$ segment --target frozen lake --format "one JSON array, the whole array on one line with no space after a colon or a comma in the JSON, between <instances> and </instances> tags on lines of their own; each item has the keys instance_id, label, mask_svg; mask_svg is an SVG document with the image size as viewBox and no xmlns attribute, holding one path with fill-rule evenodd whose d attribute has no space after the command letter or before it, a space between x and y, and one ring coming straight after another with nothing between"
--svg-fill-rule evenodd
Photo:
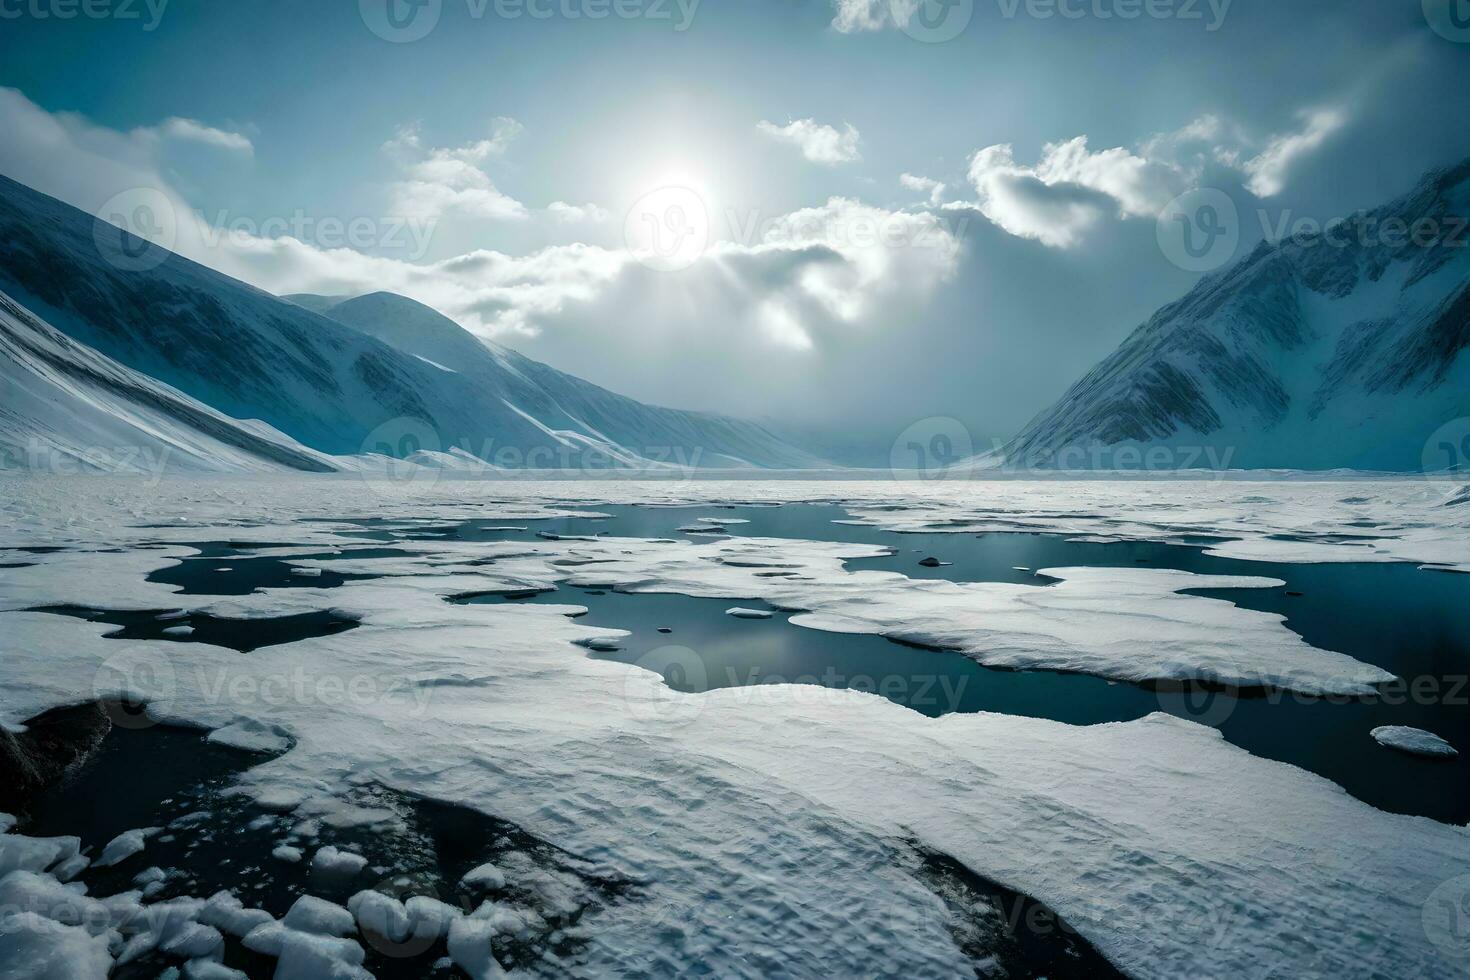
<instances>
[{"instance_id":1,"label":"frozen lake","mask_svg":"<svg viewBox=\"0 0 1470 980\"><path fill-rule=\"evenodd\" d=\"M378 977L483 974L464 950L491 948L500 967L535 973L712 970L735 975L887 968L924 975L973 974L993 959L1016 977L1233 971L1265 958L1311 972L1346 957L1392 975L1453 976L1457 949L1424 903L1470 856L1465 762L1397 753L1369 735L1378 726L1420 728L1469 746L1466 518L1427 483L1152 484L1149 499L1123 484L949 487L763 484L614 486L451 484L407 500L354 481L168 484L151 491L100 480L62 495L9 498L18 520L0 542L0 615L11 628L0 716L24 758L77 754L70 769L5 790L19 826L0 838L0 860L36 876L17 897L43 898L61 868L26 840L74 836L93 865L66 869L99 897L145 887L144 898L80 909L116 921L92 939L130 962L113 975L151 977L207 945L250 976L267 975L292 944ZM294 906L304 894L338 905L354 926L321 945ZM284 924L231 933L217 893ZM102 844L141 827L137 852L102 868ZM140 925L153 907L188 926L188 941ZM447 902L442 922L414 917L412 896ZM1291 950L1250 926L1270 914ZM779 964L757 937L779 930ZM392 907L413 929L392 938ZM347 872L314 856L346 852Z\"/></svg>"}]
</instances>

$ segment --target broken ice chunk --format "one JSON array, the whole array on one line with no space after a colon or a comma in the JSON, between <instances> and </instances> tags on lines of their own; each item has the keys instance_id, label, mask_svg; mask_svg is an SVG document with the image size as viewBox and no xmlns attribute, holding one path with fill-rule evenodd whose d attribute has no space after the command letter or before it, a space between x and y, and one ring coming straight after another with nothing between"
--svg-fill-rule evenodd
<instances>
[{"instance_id":1,"label":"broken ice chunk","mask_svg":"<svg viewBox=\"0 0 1470 980\"><path fill-rule=\"evenodd\" d=\"M95 863L99 867L107 867L116 865L145 850L146 839L162 831L161 827L149 827L127 831L117 836L104 848L102 853Z\"/></svg>"},{"instance_id":2,"label":"broken ice chunk","mask_svg":"<svg viewBox=\"0 0 1470 980\"><path fill-rule=\"evenodd\" d=\"M246 718L240 718L210 733L207 741L250 751L277 753L283 752L290 748L292 742L281 727Z\"/></svg>"},{"instance_id":3,"label":"broken ice chunk","mask_svg":"<svg viewBox=\"0 0 1470 980\"><path fill-rule=\"evenodd\" d=\"M448 952L452 961L474 980L489 980L503 976L504 972L492 954L491 940L496 936L496 929L493 923L485 919L471 918L459 918L452 923L449 930L447 945Z\"/></svg>"},{"instance_id":4,"label":"broken ice chunk","mask_svg":"<svg viewBox=\"0 0 1470 980\"><path fill-rule=\"evenodd\" d=\"M355 931L355 918L349 910L333 903L313 896L302 896L292 905L281 922L288 929L323 936L341 937Z\"/></svg>"},{"instance_id":5,"label":"broken ice chunk","mask_svg":"<svg viewBox=\"0 0 1470 980\"><path fill-rule=\"evenodd\" d=\"M1435 734L1420 729L1404 726L1382 726L1371 730L1372 737L1382 745L1408 753L1427 757L1446 758L1458 755L1457 750L1446 741Z\"/></svg>"},{"instance_id":6,"label":"broken ice chunk","mask_svg":"<svg viewBox=\"0 0 1470 980\"><path fill-rule=\"evenodd\" d=\"M342 851L330 844L319 849L313 858L311 866L313 873L333 877L350 878L362 870L368 864L365 858L352 852Z\"/></svg>"},{"instance_id":7,"label":"broken ice chunk","mask_svg":"<svg viewBox=\"0 0 1470 980\"><path fill-rule=\"evenodd\" d=\"M743 607L733 607L726 610L726 615L737 618L748 619L768 619L772 618L774 614L769 611L755 609Z\"/></svg>"},{"instance_id":8,"label":"broken ice chunk","mask_svg":"<svg viewBox=\"0 0 1470 980\"><path fill-rule=\"evenodd\" d=\"M348 908L355 918L360 931L366 935L376 935L395 943L404 943L412 933L412 923L409 914L403 904L390 896L377 891L366 890L356 893L348 902Z\"/></svg>"},{"instance_id":9,"label":"broken ice chunk","mask_svg":"<svg viewBox=\"0 0 1470 980\"><path fill-rule=\"evenodd\" d=\"M506 881L504 873L492 863L486 863L475 868L462 877L462 883L468 886L492 890L499 890L505 887Z\"/></svg>"}]
</instances>

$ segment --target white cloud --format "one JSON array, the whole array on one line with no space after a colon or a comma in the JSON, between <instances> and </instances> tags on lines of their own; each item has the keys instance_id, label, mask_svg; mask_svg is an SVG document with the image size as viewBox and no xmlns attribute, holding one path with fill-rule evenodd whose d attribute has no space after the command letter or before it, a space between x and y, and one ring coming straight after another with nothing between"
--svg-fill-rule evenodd
<instances>
[{"instance_id":1,"label":"white cloud","mask_svg":"<svg viewBox=\"0 0 1470 980\"><path fill-rule=\"evenodd\" d=\"M1065 142L1046 145L1036 168L1037 177L1048 185L1074 184L1105 194L1116 202L1121 214L1132 217L1154 216L1174 197L1186 189L1186 178L1175 168L1162 162L1148 160L1120 147L1094 152L1088 150L1086 136L1079 136Z\"/></svg>"},{"instance_id":2,"label":"white cloud","mask_svg":"<svg viewBox=\"0 0 1470 980\"><path fill-rule=\"evenodd\" d=\"M850 124L845 124L841 131L831 126L818 123L811 118L791 121L785 127L763 120L756 125L758 131L774 139L798 147L808 161L829 166L856 161L862 158L859 149L860 135L857 129Z\"/></svg>"},{"instance_id":3,"label":"white cloud","mask_svg":"<svg viewBox=\"0 0 1470 980\"><path fill-rule=\"evenodd\" d=\"M314 243L284 234L272 237L213 229L166 178L155 141L94 126L78 116L49 114L13 90L0 89L0 129L13 137L0 145L0 171L91 212L121 190L150 186L170 201L177 230L174 251L276 294L305 292L341 295L388 289L429 304L482 336L514 339L529 352L642 395L657 390L688 405L753 398L762 385L798 385L814 358L837 353L848 336L905 322L935 288L955 272L961 237L954 220L927 213L894 212L842 197L778 217L747 236L720 237L692 266L674 274L645 269L625 250L574 242L516 256L484 248L431 264ZM406 131L390 147L433 191L463 196L479 190L469 158L482 158L480 149L425 150L414 131ZM553 211L593 213L594 206L561 203ZM729 338L742 336L753 342L732 345Z\"/></svg>"},{"instance_id":4,"label":"white cloud","mask_svg":"<svg viewBox=\"0 0 1470 980\"><path fill-rule=\"evenodd\" d=\"M1085 135L1045 146L1035 165L1017 164L1010 144L986 147L972 157L968 176L979 197L975 205L988 219L1012 234L1063 248L1078 244L1089 230L1109 215L1119 218L1152 218L1176 196L1197 186L1211 167L1237 172L1250 192L1263 199L1283 191L1291 168L1322 146L1329 137L1347 124L1347 113L1339 108L1304 112L1301 130L1272 137L1262 146L1236 125L1215 115L1201 116L1180 129L1151 137L1134 150L1118 147L1092 152ZM919 177L904 185L919 190Z\"/></svg>"},{"instance_id":5,"label":"white cloud","mask_svg":"<svg viewBox=\"0 0 1470 980\"><path fill-rule=\"evenodd\" d=\"M1197 178L1210 164L1235 171L1246 178L1246 188L1258 197L1265 198L1279 194L1286 186L1291 170L1324 145L1330 137L1347 126L1350 114L1344 106L1337 106L1300 112L1301 128L1297 131L1274 135L1263 141L1252 137L1239 125L1214 115L1202 116L1176 131L1155 136L1143 144L1139 152L1150 160L1166 163Z\"/></svg>"},{"instance_id":6,"label":"white cloud","mask_svg":"<svg viewBox=\"0 0 1470 980\"><path fill-rule=\"evenodd\" d=\"M850 324L864 320L888 297L926 295L954 272L961 241L953 226L934 214L889 211L848 198L833 197L819 207L800 209L768 224L757 247L727 245L715 252L715 261L759 257L762 264L776 260L776 268L766 267L759 278L770 285L773 296L764 301L761 325L768 335L798 350L815 346L808 329L811 323ZM796 311L808 309L806 317Z\"/></svg>"},{"instance_id":7,"label":"white cloud","mask_svg":"<svg viewBox=\"0 0 1470 980\"><path fill-rule=\"evenodd\" d=\"M908 173L902 173L899 179L901 186L926 196L931 206L938 206L943 199L946 189L946 184L933 179Z\"/></svg>"},{"instance_id":8,"label":"white cloud","mask_svg":"<svg viewBox=\"0 0 1470 980\"><path fill-rule=\"evenodd\" d=\"M1182 176L1173 168L1148 161L1119 147L1094 153L1087 150L1085 136L1045 146L1039 162L1032 166L1017 164L1011 144L1002 144L979 150L971 159L968 177L978 193L978 209L990 220L1013 235L1034 239L1054 248L1077 245L1087 231L1106 215L1141 216L1154 214L1184 188Z\"/></svg>"},{"instance_id":9,"label":"white cloud","mask_svg":"<svg viewBox=\"0 0 1470 980\"><path fill-rule=\"evenodd\" d=\"M1250 178L1247 185L1251 192L1262 198L1273 196L1281 192L1294 165L1323 145L1329 137L1341 129L1347 123L1347 113L1340 109L1328 108L1302 113L1303 126L1298 132L1274 135L1261 153L1245 163L1243 168Z\"/></svg>"},{"instance_id":10,"label":"white cloud","mask_svg":"<svg viewBox=\"0 0 1470 980\"><path fill-rule=\"evenodd\" d=\"M524 129L516 120L501 117L492 122L492 136L458 147L425 147L417 126L404 127L383 149L405 170L405 178L393 185L395 214L422 220L434 220L447 213L496 220L522 220L529 214L522 203L500 191L481 167L492 158L502 156L510 144Z\"/></svg>"},{"instance_id":11,"label":"white cloud","mask_svg":"<svg viewBox=\"0 0 1470 980\"><path fill-rule=\"evenodd\" d=\"M903 27L907 25L922 0L833 0L834 16L831 26L840 33L852 33L877 31L889 26Z\"/></svg>"},{"instance_id":12,"label":"white cloud","mask_svg":"<svg viewBox=\"0 0 1470 980\"><path fill-rule=\"evenodd\" d=\"M200 143L235 152L253 155L253 145L251 140L242 134L208 126L196 120L179 117L171 117L157 127L146 129L139 132L156 134L164 138Z\"/></svg>"},{"instance_id":13,"label":"white cloud","mask_svg":"<svg viewBox=\"0 0 1470 980\"><path fill-rule=\"evenodd\" d=\"M593 223L601 223L608 220L609 214L607 210L595 204L576 205L561 201L554 201L545 209L556 221L566 224Z\"/></svg>"}]
</instances>

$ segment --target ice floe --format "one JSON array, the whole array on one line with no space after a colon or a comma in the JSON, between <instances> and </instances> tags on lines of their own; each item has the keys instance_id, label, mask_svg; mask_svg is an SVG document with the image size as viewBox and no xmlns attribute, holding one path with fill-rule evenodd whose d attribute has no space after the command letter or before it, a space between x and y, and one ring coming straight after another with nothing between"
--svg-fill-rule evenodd
<instances>
[{"instance_id":1,"label":"ice floe","mask_svg":"<svg viewBox=\"0 0 1470 980\"><path fill-rule=\"evenodd\" d=\"M162 827L150 827L130 830L117 836L105 846L95 863L99 868L119 864L144 850L148 838L156 835L162 831Z\"/></svg>"},{"instance_id":2,"label":"ice floe","mask_svg":"<svg viewBox=\"0 0 1470 980\"><path fill-rule=\"evenodd\" d=\"M728 616L741 619L752 619L759 620L772 618L774 614L768 610L755 609L744 607L731 607L724 612Z\"/></svg>"},{"instance_id":3,"label":"ice floe","mask_svg":"<svg viewBox=\"0 0 1470 980\"><path fill-rule=\"evenodd\" d=\"M1457 750L1441 737L1424 730L1405 726L1381 726L1372 730L1370 734L1379 744L1411 754L1430 757L1452 757L1458 755Z\"/></svg>"}]
</instances>

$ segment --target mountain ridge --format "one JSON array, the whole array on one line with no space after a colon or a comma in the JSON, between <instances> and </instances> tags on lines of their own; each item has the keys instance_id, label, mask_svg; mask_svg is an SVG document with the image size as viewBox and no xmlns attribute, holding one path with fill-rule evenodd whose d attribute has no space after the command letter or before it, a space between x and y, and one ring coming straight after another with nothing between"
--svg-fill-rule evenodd
<instances>
[{"instance_id":1,"label":"mountain ridge","mask_svg":"<svg viewBox=\"0 0 1470 980\"><path fill-rule=\"evenodd\" d=\"M7 396L0 406L0 458L8 469L113 472L155 472L165 467L195 471L301 470L330 473L338 468L331 459L306 449L260 423L232 419L63 335L0 291L0 382Z\"/></svg>"},{"instance_id":2,"label":"mountain ridge","mask_svg":"<svg viewBox=\"0 0 1470 980\"><path fill-rule=\"evenodd\" d=\"M593 437L621 445L639 440L684 457L672 462L688 462L696 452L703 456L699 433L717 431L720 445L736 451L760 451L759 442L785 442L761 424L712 413L663 408L623 396L525 356L492 341L479 338L433 308L397 293L378 291L345 299L299 294L283 298L320 307L325 316L412 355L441 370L464 375L493 392L516 411L530 415L566 438ZM794 448L791 463L809 465L816 459Z\"/></svg>"},{"instance_id":3,"label":"mountain ridge","mask_svg":"<svg viewBox=\"0 0 1470 980\"><path fill-rule=\"evenodd\" d=\"M679 456L675 463L712 468L808 468L822 462L750 422L644 406L523 358L521 367L560 384L559 394L593 411L601 407L621 413L619 419L579 418L563 410L544 422L534 409L557 402L553 395L533 400L530 408L509 403L479 375L469 376L405 352L360 328L306 309L178 255L164 251L150 268L132 272L125 249L141 242L81 211L0 175L0 291L58 331L114 361L235 419L256 419L314 451L333 456L424 448L483 457L493 451L504 461L546 459L554 469L669 466L659 455ZM402 445L390 433L406 429L424 437ZM601 435L603 427L619 430L625 442Z\"/></svg>"},{"instance_id":4,"label":"mountain ridge","mask_svg":"<svg viewBox=\"0 0 1470 980\"><path fill-rule=\"evenodd\" d=\"M1260 244L1241 261L1202 278L1186 295L1159 310L988 460L1008 466L1083 468L1100 459L1105 469L1148 450L1208 449L1232 467L1413 471L1426 466L1426 442L1441 425L1470 415L1470 360L1460 356L1470 341L1470 241L1464 217L1470 210L1469 161L1430 173L1410 192L1378 208L1357 212L1332 230ZM1417 240L1386 243L1382 229L1391 221L1436 231Z\"/></svg>"}]
</instances>

